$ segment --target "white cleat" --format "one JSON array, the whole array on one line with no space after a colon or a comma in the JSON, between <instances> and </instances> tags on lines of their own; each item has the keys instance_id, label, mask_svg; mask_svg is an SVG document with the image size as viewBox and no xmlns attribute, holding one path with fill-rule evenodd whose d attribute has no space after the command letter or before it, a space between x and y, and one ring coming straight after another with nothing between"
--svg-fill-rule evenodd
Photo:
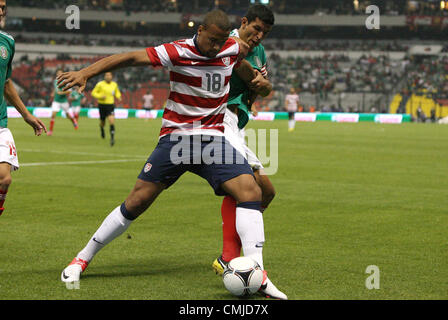
<instances>
[{"instance_id":1,"label":"white cleat","mask_svg":"<svg viewBox=\"0 0 448 320\"><path fill-rule=\"evenodd\" d=\"M267 278L267 274L266 271L262 271L264 272L264 276L265 278L262 285L259 290L260 293L266 297L269 298L281 300L288 300L287 296L284 293L277 289L275 285Z\"/></svg>"},{"instance_id":2,"label":"white cleat","mask_svg":"<svg viewBox=\"0 0 448 320\"><path fill-rule=\"evenodd\" d=\"M61 276L61 281L70 283L73 282L79 282L81 273L87 268L88 262L78 258L74 258L72 262L62 271Z\"/></svg>"}]
</instances>

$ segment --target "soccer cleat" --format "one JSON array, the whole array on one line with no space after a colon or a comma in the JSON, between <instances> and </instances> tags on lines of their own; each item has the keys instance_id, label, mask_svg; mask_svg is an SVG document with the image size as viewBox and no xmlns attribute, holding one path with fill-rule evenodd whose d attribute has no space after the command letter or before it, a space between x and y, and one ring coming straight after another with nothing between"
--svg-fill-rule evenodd
<instances>
[{"instance_id":1,"label":"soccer cleat","mask_svg":"<svg viewBox=\"0 0 448 320\"><path fill-rule=\"evenodd\" d=\"M293 132L294 130L294 128L290 128L289 127L288 132Z\"/></svg>"},{"instance_id":2,"label":"soccer cleat","mask_svg":"<svg viewBox=\"0 0 448 320\"><path fill-rule=\"evenodd\" d=\"M228 262L225 262L222 258L222 256L219 256L219 257L215 259L212 265L212 267L216 274L222 276L224 272L228 265Z\"/></svg>"},{"instance_id":3,"label":"soccer cleat","mask_svg":"<svg viewBox=\"0 0 448 320\"><path fill-rule=\"evenodd\" d=\"M47 134L48 136L52 136L53 132L54 131L48 131Z\"/></svg>"},{"instance_id":4,"label":"soccer cleat","mask_svg":"<svg viewBox=\"0 0 448 320\"><path fill-rule=\"evenodd\" d=\"M88 264L88 262L84 260L75 257L72 261L63 271L61 275L61 280L64 282L78 282L80 278L81 273L87 268Z\"/></svg>"},{"instance_id":5,"label":"soccer cleat","mask_svg":"<svg viewBox=\"0 0 448 320\"><path fill-rule=\"evenodd\" d=\"M287 296L275 287L275 285L271 282L267 276L267 272L263 269L263 281L261 286L258 292L268 298L276 299L281 300L288 300Z\"/></svg>"},{"instance_id":6,"label":"soccer cleat","mask_svg":"<svg viewBox=\"0 0 448 320\"><path fill-rule=\"evenodd\" d=\"M114 146L115 142L115 141L114 137L111 137L110 144L112 146Z\"/></svg>"}]
</instances>

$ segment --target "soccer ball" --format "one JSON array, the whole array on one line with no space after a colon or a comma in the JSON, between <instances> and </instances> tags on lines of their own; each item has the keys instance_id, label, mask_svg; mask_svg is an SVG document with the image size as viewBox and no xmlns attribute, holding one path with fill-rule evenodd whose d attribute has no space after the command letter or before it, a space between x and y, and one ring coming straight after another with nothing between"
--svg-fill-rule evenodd
<instances>
[{"instance_id":1,"label":"soccer ball","mask_svg":"<svg viewBox=\"0 0 448 320\"><path fill-rule=\"evenodd\" d=\"M240 297L252 295L258 291L262 284L263 278L263 272L260 266L253 259L246 257L238 257L230 261L223 274L223 281L226 289L234 295Z\"/></svg>"}]
</instances>

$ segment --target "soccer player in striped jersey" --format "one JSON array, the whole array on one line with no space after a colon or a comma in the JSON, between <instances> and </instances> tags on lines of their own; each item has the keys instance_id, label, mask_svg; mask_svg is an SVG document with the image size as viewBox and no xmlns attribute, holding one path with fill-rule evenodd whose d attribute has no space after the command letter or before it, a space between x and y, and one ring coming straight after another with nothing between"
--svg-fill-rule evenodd
<instances>
[{"instance_id":1,"label":"soccer player in striped jersey","mask_svg":"<svg viewBox=\"0 0 448 320\"><path fill-rule=\"evenodd\" d=\"M80 92L85 88L87 80L101 73L119 68L133 66L162 66L169 69L171 91L164 111L158 144L143 167L135 185L124 202L110 213L86 245L63 271L60 279L65 282L79 281L80 276L97 252L127 229L131 223L151 205L161 192L171 186L186 171L192 172L207 180L217 195L229 194L237 201L238 233L245 250L244 255L253 258L264 270L262 252L264 240L263 216L260 211L261 201L261 191L254 178L253 173L247 161L224 137L224 127L223 123L230 87L229 81L234 67L238 69L245 80L249 82L255 78L255 74L247 61L239 62L248 52L248 46L238 39L229 38L231 26L227 15L218 9L206 15L195 36L191 39L181 40L140 51L115 55L105 58L82 70L63 74L59 79L59 86L68 88L79 86ZM265 274L263 282L265 293L274 296L279 291Z\"/></svg>"},{"instance_id":2,"label":"soccer player in striped jersey","mask_svg":"<svg viewBox=\"0 0 448 320\"><path fill-rule=\"evenodd\" d=\"M17 152L12 133L7 127L8 123L7 108L7 100L13 105L22 116L25 121L34 129L35 135L41 135L46 129L45 125L37 118L32 115L27 109L19 96L11 79L12 70L12 66L15 50L15 41L13 37L6 32L0 31L0 216L4 210L4 205L9 186L12 182L11 171L18 170L19 166ZM0 0L0 24L6 15L6 0Z\"/></svg>"},{"instance_id":3,"label":"soccer player in striped jersey","mask_svg":"<svg viewBox=\"0 0 448 320\"><path fill-rule=\"evenodd\" d=\"M266 56L262 42L270 32L274 24L274 15L268 7L260 4L251 7L242 19L240 28L232 31L230 35L240 38L250 45L250 52L245 58L258 73L255 88L252 83L248 87L246 83L235 71L231 78L228 105L224 119L226 139L245 156L253 170L258 184L262 191L262 198L261 209L263 213L275 196L275 190L268 176L264 174L262 165L257 157L247 146L244 139L244 128L248 122L252 103L258 93L263 96L269 95L273 87L267 78ZM228 262L240 255L242 245L236 227L236 201L228 194L223 200L221 208L223 235L223 248L221 256L214 260L212 266L216 273L222 275ZM282 296L273 296L273 298L285 298Z\"/></svg>"}]
</instances>

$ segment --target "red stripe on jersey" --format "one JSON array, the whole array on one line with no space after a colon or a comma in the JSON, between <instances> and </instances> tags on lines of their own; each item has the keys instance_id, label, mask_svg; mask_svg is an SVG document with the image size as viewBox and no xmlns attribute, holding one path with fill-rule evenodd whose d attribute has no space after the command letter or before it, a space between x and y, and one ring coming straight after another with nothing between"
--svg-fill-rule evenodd
<instances>
[{"instance_id":1,"label":"red stripe on jersey","mask_svg":"<svg viewBox=\"0 0 448 320\"><path fill-rule=\"evenodd\" d=\"M178 66L211 66L222 67L226 67L232 64L236 61L236 56L230 56L226 57L218 58L207 60L200 60L194 59L180 58L172 64ZM223 62L227 60L227 63Z\"/></svg>"},{"instance_id":2,"label":"red stripe on jersey","mask_svg":"<svg viewBox=\"0 0 448 320\"><path fill-rule=\"evenodd\" d=\"M195 122L199 122L203 125L222 125L223 120L224 118L224 114L218 114L206 116L192 116L180 114L176 112L169 109L164 110L163 118L167 120L182 124L190 123L191 125Z\"/></svg>"},{"instance_id":3,"label":"red stripe on jersey","mask_svg":"<svg viewBox=\"0 0 448 320\"><path fill-rule=\"evenodd\" d=\"M170 74L170 81L183 83L194 87L202 87L202 78L200 77L196 77L184 75L176 72L171 71Z\"/></svg>"},{"instance_id":4,"label":"red stripe on jersey","mask_svg":"<svg viewBox=\"0 0 448 320\"><path fill-rule=\"evenodd\" d=\"M221 49L220 52L222 52L234 45L237 44L237 41L231 38L228 38L228 39L224 45ZM238 56L240 52L240 48L238 43L238 49L239 47L238 54L237 54Z\"/></svg>"},{"instance_id":5,"label":"red stripe on jersey","mask_svg":"<svg viewBox=\"0 0 448 320\"><path fill-rule=\"evenodd\" d=\"M160 132L159 136L161 136L173 133L174 131L179 130L179 128L173 127L162 127ZM208 127L204 128L200 128L200 130L217 130L223 133L224 133L224 126L220 125L218 126Z\"/></svg>"},{"instance_id":6,"label":"red stripe on jersey","mask_svg":"<svg viewBox=\"0 0 448 320\"><path fill-rule=\"evenodd\" d=\"M197 55L202 56L202 54L197 50L196 46L192 46L188 44L185 42L174 41L175 44L183 48L189 49L191 52Z\"/></svg>"},{"instance_id":7,"label":"red stripe on jersey","mask_svg":"<svg viewBox=\"0 0 448 320\"><path fill-rule=\"evenodd\" d=\"M169 43L165 43L167 44L163 44L168 55L173 65L174 65L178 64L176 63L179 58L179 54L177 50L174 45L175 44Z\"/></svg>"},{"instance_id":8,"label":"red stripe on jersey","mask_svg":"<svg viewBox=\"0 0 448 320\"><path fill-rule=\"evenodd\" d=\"M176 92L170 92L169 99L176 103L185 104L185 105L194 106L202 108L208 108L212 109L217 108L228 101L229 94L224 95L223 97L217 98L205 98L184 94Z\"/></svg>"},{"instance_id":9,"label":"red stripe on jersey","mask_svg":"<svg viewBox=\"0 0 448 320\"><path fill-rule=\"evenodd\" d=\"M154 47L150 47L145 49L151 62L154 68L155 67L160 66L162 65L158 55L157 52Z\"/></svg>"},{"instance_id":10,"label":"red stripe on jersey","mask_svg":"<svg viewBox=\"0 0 448 320\"><path fill-rule=\"evenodd\" d=\"M231 78L231 74L230 76L226 76L225 78L225 82L224 85L227 85L229 82Z\"/></svg>"}]
</instances>

